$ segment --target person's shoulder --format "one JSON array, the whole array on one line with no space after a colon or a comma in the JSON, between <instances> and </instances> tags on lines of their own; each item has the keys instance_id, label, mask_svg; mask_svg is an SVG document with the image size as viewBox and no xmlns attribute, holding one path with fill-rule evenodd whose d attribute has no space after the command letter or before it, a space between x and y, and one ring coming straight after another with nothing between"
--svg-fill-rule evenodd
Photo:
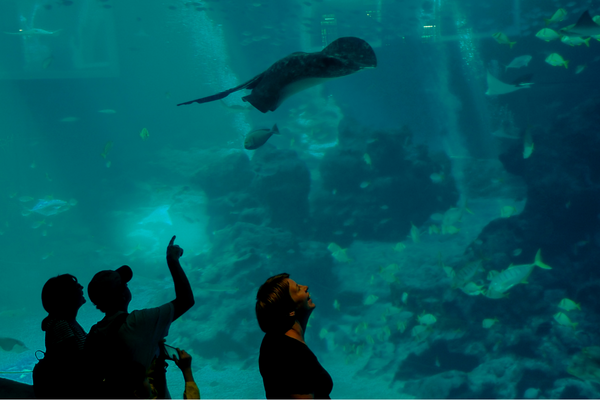
<instances>
[{"instance_id":1,"label":"person's shoulder","mask_svg":"<svg viewBox=\"0 0 600 400\"><path fill-rule=\"evenodd\" d=\"M151 319L155 319L160 318L161 315L170 314L171 316L174 310L173 304L169 302L158 307L148 308L141 309L132 311L128 317L128 322L133 322L141 320Z\"/></svg>"}]
</instances>

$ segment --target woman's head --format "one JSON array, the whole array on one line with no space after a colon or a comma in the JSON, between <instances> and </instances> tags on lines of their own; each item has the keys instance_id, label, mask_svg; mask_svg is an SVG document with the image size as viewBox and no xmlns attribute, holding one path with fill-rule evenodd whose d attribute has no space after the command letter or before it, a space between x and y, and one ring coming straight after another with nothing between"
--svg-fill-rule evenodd
<instances>
[{"instance_id":1,"label":"woman's head","mask_svg":"<svg viewBox=\"0 0 600 400\"><path fill-rule=\"evenodd\" d=\"M293 326L295 321L295 316L289 314L295 311L296 305L290 294L289 287L288 273L282 273L269 278L259 289L257 294L256 311L257 319L260 327L263 332L285 332Z\"/></svg>"},{"instance_id":2,"label":"woman's head","mask_svg":"<svg viewBox=\"0 0 600 400\"><path fill-rule=\"evenodd\" d=\"M308 286L300 285L291 279L287 273L282 273L268 279L259 289L257 294L256 313L260 328L265 332L285 332L292 328L295 322L301 315L308 316L315 306L308 293Z\"/></svg>"},{"instance_id":3,"label":"woman's head","mask_svg":"<svg viewBox=\"0 0 600 400\"><path fill-rule=\"evenodd\" d=\"M78 310L86 301L83 295L83 286L78 283L77 279L73 275L67 274L63 274L49 279L45 284L42 290L42 304L45 310L51 315L59 317L64 316L69 316Z\"/></svg>"}]
</instances>

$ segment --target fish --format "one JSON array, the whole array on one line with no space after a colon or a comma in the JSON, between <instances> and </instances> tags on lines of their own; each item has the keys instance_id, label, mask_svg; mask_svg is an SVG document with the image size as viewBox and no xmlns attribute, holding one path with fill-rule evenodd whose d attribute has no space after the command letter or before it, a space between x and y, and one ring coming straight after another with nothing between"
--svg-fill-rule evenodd
<instances>
[{"instance_id":1,"label":"fish","mask_svg":"<svg viewBox=\"0 0 600 400\"><path fill-rule=\"evenodd\" d=\"M517 43L515 42L510 42L509 38L505 34L501 32L498 32L492 35L496 41L500 44L508 44L512 50L512 46Z\"/></svg>"},{"instance_id":2,"label":"fish","mask_svg":"<svg viewBox=\"0 0 600 400\"><path fill-rule=\"evenodd\" d=\"M562 20L566 17L567 13L566 10L562 8L559 8L553 15L552 17L548 19L544 19L546 25L549 25L550 23L563 21Z\"/></svg>"},{"instance_id":3,"label":"fish","mask_svg":"<svg viewBox=\"0 0 600 400\"><path fill-rule=\"evenodd\" d=\"M57 199L39 199L35 206L29 211L34 212L46 216L55 215L69 210L72 206L76 205L75 200L70 200L69 202Z\"/></svg>"},{"instance_id":4,"label":"fish","mask_svg":"<svg viewBox=\"0 0 600 400\"><path fill-rule=\"evenodd\" d=\"M410 236L412 239L414 243L416 243L420 242L420 233L418 228L411 222Z\"/></svg>"},{"instance_id":5,"label":"fish","mask_svg":"<svg viewBox=\"0 0 600 400\"><path fill-rule=\"evenodd\" d=\"M477 261L468 264L464 267L459 270L455 275L452 286L454 288L460 288L462 287L472 280L474 276L478 273L481 267L481 261Z\"/></svg>"},{"instance_id":6,"label":"fish","mask_svg":"<svg viewBox=\"0 0 600 400\"><path fill-rule=\"evenodd\" d=\"M600 35L600 25L595 22L594 21L587 10L582 13L582 14L576 24L567 26L559 31L564 35L572 37L582 37Z\"/></svg>"},{"instance_id":7,"label":"fish","mask_svg":"<svg viewBox=\"0 0 600 400\"><path fill-rule=\"evenodd\" d=\"M561 300L561 301L558 305L558 307L566 311L571 311L577 309L577 310L581 310L580 305L571 300L567 298L565 298Z\"/></svg>"},{"instance_id":8,"label":"fish","mask_svg":"<svg viewBox=\"0 0 600 400\"><path fill-rule=\"evenodd\" d=\"M378 65L375 53L370 45L362 39L354 37L343 37L335 40L319 52L310 53L300 52L293 53L277 61L266 70L248 81L238 86L210 96L178 104L178 106L196 103L204 103L222 99L235 92L244 89L252 90L250 94L241 98L263 113L274 111L289 97L305 89L322 83L328 80L349 75L364 69L374 68Z\"/></svg>"},{"instance_id":9,"label":"fish","mask_svg":"<svg viewBox=\"0 0 600 400\"><path fill-rule=\"evenodd\" d=\"M489 292L500 295L504 293L519 283L527 283L527 279L535 267L537 266L543 269L553 269L544 263L541 258L541 250L538 250L535 257L534 263L511 266L494 277L490 283L486 297L492 296Z\"/></svg>"},{"instance_id":10,"label":"fish","mask_svg":"<svg viewBox=\"0 0 600 400\"><path fill-rule=\"evenodd\" d=\"M532 154L534 150L534 143L531 135L528 131L524 136L523 141L523 158L525 159L529 158Z\"/></svg>"},{"instance_id":11,"label":"fish","mask_svg":"<svg viewBox=\"0 0 600 400\"><path fill-rule=\"evenodd\" d=\"M336 299L335 298L333 305L334 309L338 311L340 311L340 304L338 300Z\"/></svg>"},{"instance_id":12,"label":"fish","mask_svg":"<svg viewBox=\"0 0 600 400\"><path fill-rule=\"evenodd\" d=\"M567 315L561 312L557 312L553 317L557 323L558 323L563 326L569 326L573 328L574 329L578 324L579 323L575 323L571 322L571 321Z\"/></svg>"},{"instance_id":13,"label":"fish","mask_svg":"<svg viewBox=\"0 0 600 400\"><path fill-rule=\"evenodd\" d=\"M542 40L549 42L549 41L554 40L560 38L560 34L559 34L555 31L549 28L544 28L537 32L535 36Z\"/></svg>"},{"instance_id":14,"label":"fish","mask_svg":"<svg viewBox=\"0 0 600 400\"><path fill-rule=\"evenodd\" d=\"M406 250L406 245L404 243L400 242L394 246L394 251L398 252L402 252L405 248Z\"/></svg>"},{"instance_id":15,"label":"fish","mask_svg":"<svg viewBox=\"0 0 600 400\"><path fill-rule=\"evenodd\" d=\"M371 305L375 303L379 298L378 296L372 294L368 296L367 296L363 302L364 305Z\"/></svg>"},{"instance_id":16,"label":"fish","mask_svg":"<svg viewBox=\"0 0 600 400\"><path fill-rule=\"evenodd\" d=\"M42 68L45 69L47 69L52 63L54 58L52 55L48 57L42 62Z\"/></svg>"},{"instance_id":17,"label":"fish","mask_svg":"<svg viewBox=\"0 0 600 400\"><path fill-rule=\"evenodd\" d=\"M98 111L99 113L108 114L114 114L117 112L113 109L103 109Z\"/></svg>"},{"instance_id":18,"label":"fish","mask_svg":"<svg viewBox=\"0 0 600 400\"><path fill-rule=\"evenodd\" d=\"M496 78L488 71L487 75L487 79L488 89L485 94L490 96L495 95L501 95L510 93L522 89L529 88L534 83L531 82L532 74L528 74L521 77L516 80L511 84L505 83Z\"/></svg>"},{"instance_id":19,"label":"fish","mask_svg":"<svg viewBox=\"0 0 600 400\"><path fill-rule=\"evenodd\" d=\"M531 55L525 55L514 58L505 68L505 72L508 68L516 68L527 67L529 62L531 61L532 57Z\"/></svg>"},{"instance_id":20,"label":"fish","mask_svg":"<svg viewBox=\"0 0 600 400\"><path fill-rule=\"evenodd\" d=\"M474 282L469 282L459 288L466 294L470 296L476 296L484 293L485 292L484 287L483 285L479 285Z\"/></svg>"},{"instance_id":21,"label":"fish","mask_svg":"<svg viewBox=\"0 0 600 400\"><path fill-rule=\"evenodd\" d=\"M149 133L147 129L147 128L143 128L141 132L140 133L140 137L143 139L141 140L145 140L149 137Z\"/></svg>"},{"instance_id":22,"label":"fish","mask_svg":"<svg viewBox=\"0 0 600 400\"><path fill-rule=\"evenodd\" d=\"M445 178L445 174L442 172L440 173L432 173L430 176L431 181L436 184L441 183L443 182Z\"/></svg>"},{"instance_id":23,"label":"fish","mask_svg":"<svg viewBox=\"0 0 600 400\"><path fill-rule=\"evenodd\" d=\"M401 299L402 303L407 304L408 297L408 293L407 292L403 292Z\"/></svg>"},{"instance_id":24,"label":"fish","mask_svg":"<svg viewBox=\"0 0 600 400\"><path fill-rule=\"evenodd\" d=\"M513 206L503 206L501 209L501 217L504 218L509 218L516 213L517 209Z\"/></svg>"},{"instance_id":25,"label":"fish","mask_svg":"<svg viewBox=\"0 0 600 400\"><path fill-rule=\"evenodd\" d=\"M487 318L482 321L482 327L485 329L489 329L499 320L496 318L492 318L494 319Z\"/></svg>"},{"instance_id":26,"label":"fish","mask_svg":"<svg viewBox=\"0 0 600 400\"><path fill-rule=\"evenodd\" d=\"M338 245L337 244L332 242L328 245L328 249L331 253L333 258L337 260L339 262L348 262L352 261L348 256L346 252L347 250L348 249L343 249Z\"/></svg>"},{"instance_id":27,"label":"fish","mask_svg":"<svg viewBox=\"0 0 600 400\"><path fill-rule=\"evenodd\" d=\"M106 158L108 154L108 153L113 146L113 142L111 141L110 141L105 144L102 154L101 152L101 156L104 158Z\"/></svg>"},{"instance_id":28,"label":"fish","mask_svg":"<svg viewBox=\"0 0 600 400\"><path fill-rule=\"evenodd\" d=\"M0 348L5 351L8 352L22 353L28 349L22 341L16 339L5 337L0 337Z\"/></svg>"},{"instance_id":29,"label":"fish","mask_svg":"<svg viewBox=\"0 0 600 400\"><path fill-rule=\"evenodd\" d=\"M29 202L33 200L34 200L34 198L30 196L21 196L17 199L21 202Z\"/></svg>"},{"instance_id":30,"label":"fish","mask_svg":"<svg viewBox=\"0 0 600 400\"><path fill-rule=\"evenodd\" d=\"M259 148L264 145L273 134L280 134L277 124L275 123L271 129L260 129L254 130L248 133L244 141L244 148L248 150L254 150Z\"/></svg>"},{"instance_id":31,"label":"fish","mask_svg":"<svg viewBox=\"0 0 600 400\"><path fill-rule=\"evenodd\" d=\"M425 339L429 336L430 332L429 327L426 325L417 325L412 328L411 333L411 334L417 341L421 341Z\"/></svg>"},{"instance_id":32,"label":"fish","mask_svg":"<svg viewBox=\"0 0 600 400\"><path fill-rule=\"evenodd\" d=\"M66 117L62 119L61 118L60 122L74 122L79 121L79 118L77 117Z\"/></svg>"},{"instance_id":33,"label":"fish","mask_svg":"<svg viewBox=\"0 0 600 400\"><path fill-rule=\"evenodd\" d=\"M48 31L41 29L35 28L31 28L33 29L23 30L22 29L15 33L6 32L4 33L12 35L29 36L49 36L56 35L63 30L61 29L54 31Z\"/></svg>"},{"instance_id":34,"label":"fish","mask_svg":"<svg viewBox=\"0 0 600 400\"><path fill-rule=\"evenodd\" d=\"M586 67L585 63L584 65L579 65L576 67L575 74L579 74L579 73L583 72L583 71Z\"/></svg>"},{"instance_id":35,"label":"fish","mask_svg":"<svg viewBox=\"0 0 600 400\"><path fill-rule=\"evenodd\" d=\"M578 46L584 44L588 47L589 47L589 42L591 39L591 37L584 39L580 37L576 36L564 36L561 38L561 42L568 45L573 46Z\"/></svg>"},{"instance_id":36,"label":"fish","mask_svg":"<svg viewBox=\"0 0 600 400\"><path fill-rule=\"evenodd\" d=\"M418 317L419 324L424 325L432 325L436 323L437 321L436 317L431 314L425 314L423 315Z\"/></svg>"}]
</instances>

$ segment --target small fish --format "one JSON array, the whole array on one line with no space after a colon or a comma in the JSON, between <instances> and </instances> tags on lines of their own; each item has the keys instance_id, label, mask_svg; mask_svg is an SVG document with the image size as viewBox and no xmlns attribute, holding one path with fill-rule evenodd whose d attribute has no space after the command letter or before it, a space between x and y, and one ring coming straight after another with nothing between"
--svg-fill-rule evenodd
<instances>
[{"instance_id":1,"label":"small fish","mask_svg":"<svg viewBox=\"0 0 600 400\"><path fill-rule=\"evenodd\" d=\"M404 243L400 242L394 246L394 251L399 252L401 252L405 250L406 249L406 245Z\"/></svg>"},{"instance_id":2,"label":"small fish","mask_svg":"<svg viewBox=\"0 0 600 400\"><path fill-rule=\"evenodd\" d=\"M557 53L551 53L545 60L545 62L553 66L563 66L568 69L568 63L569 61L564 59L564 58Z\"/></svg>"},{"instance_id":3,"label":"small fish","mask_svg":"<svg viewBox=\"0 0 600 400\"><path fill-rule=\"evenodd\" d=\"M434 183L438 184L443 182L445 178L445 176L443 172L441 173L432 173L430 176L431 181Z\"/></svg>"},{"instance_id":4,"label":"small fish","mask_svg":"<svg viewBox=\"0 0 600 400\"><path fill-rule=\"evenodd\" d=\"M532 58L532 56L528 55L524 55L515 58L505 67L505 71L509 68L516 68L527 67Z\"/></svg>"},{"instance_id":5,"label":"small fish","mask_svg":"<svg viewBox=\"0 0 600 400\"><path fill-rule=\"evenodd\" d=\"M525 159L529 158L532 154L534 150L534 143L531 135L528 131L524 136L523 145L524 146L523 151L523 158Z\"/></svg>"},{"instance_id":6,"label":"small fish","mask_svg":"<svg viewBox=\"0 0 600 400\"><path fill-rule=\"evenodd\" d=\"M549 42L549 41L559 39L560 35L555 31L551 29L547 28L544 28L537 32L535 36L542 40Z\"/></svg>"},{"instance_id":7,"label":"small fish","mask_svg":"<svg viewBox=\"0 0 600 400\"><path fill-rule=\"evenodd\" d=\"M363 158L365 162L368 166L372 166L372 163L371 158L369 154L365 153L363 156Z\"/></svg>"},{"instance_id":8,"label":"small fish","mask_svg":"<svg viewBox=\"0 0 600 400\"><path fill-rule=\"evenodd\" d=\"M101 155L103 158L107 158L108 153L113 146L113 142L111 141L110 141L105 144L103 152L102 151Z\"/></svg>"},{"instance_id":9,"label":"small fish","mask_svg":"<svg viewBox=\"0 0 600 400\"><path fill-rule=\"evenodd\" d=\"M544 18L546 25L549 25L550 23L563 21L567 14L567 13L565 9L561 8L559 8L553 15L552 17L548 19Z\"/></svg>"},{"instance_id":10,"label":"small fish","mask_svg":"<svg viewBox=\"0 0 600 400\"><path fill-rule=\"evenodd\" d=\"M340 311L340 304L338 300L336 299L335 298L333 305L334 309L338 311Z\"/></svg>"},{"instance_id":11,"label":"small fish","mask_svg":"<svg viewBox=\"0 0 600 400\"><path fill-rule=\"evenodd\" d=\"M149 137L149 133L147 129L147 128L143 128L141 132L140 133L140 137L143 139L141 140L145 140Z\"/></svg>"},{"instance_id":12,"label":"small fish","mask_svg":"<svg viewBox=\"0 0 600 400\"><path fill-rule=\"evenodd\" d=\"M498 32L492 35L496 41L500 44L508 44L512 50L512 46L517 42L510 42L509 38L503 33L502 32Z\"/></svg>"},{"instance_id":13,"label":"small fish","mask_svg":"<svg viewBox=\"0 0 600 400\"><path fill-rule=\"evenodd\" d=\"M587 65L583 64L585 65L578 65L575 70L575 74L579 74L584 71L587 66Z\"/></svg>"},{"instance_id":14,"label":"small fish","mask_svg":"<svg viewBox=\"0 0 600 400\"><path fill-rule=\"evenodd\" d=\"M512 252L512 255L516 257L520 255L522 253L522 249L518 248L516 249Z\"/></svg>"},{"instance_id":15,"label":"small fish","mask_svg":"<svg viewBox=\"0 0 600 400\"><path fill-rule=\"evenodd\" d=\"M561 42L568 45L573 46L579 46L583 44L585 44L588 48L589 46L589 42L591 38L592 37L588 37L587 40L577 36L574 37L564 36L561 38Z\"/></svg>"},{"instance_id":16,"label":"small fish","mask_svg":"<svg viewBox=\"0 0 600 400\"><path fill-rule=\"evenodd\" d=\"M99 113L108 114L114 114L117 112L113 109L103 109L98 111Z\"/></svg>"},{"instance_id":17,"label":"small fish","mask_svg":"<svg viewBox=\"0 0 600 400\"><path fill-rule=\"evenodd\" d=\"M79 121L79 119L80 118L71 116L72 117L66 117L60 120L60 122L69 122L67 123Z\"/></svg>"},{"instance_id":18,"label":"small fish","mask_svg":"<svg viewBox=\"0 0 600 400\"><path fill-rule=\"evenodd\" d=\"M368 324L366 322L362 322L358 324L354 331L357 334L367 329L368 328Z\"/></svg>"},{"instance_id":19,"label":"small fish","mask_svg":"<svg viewBox=\"0 0 600 400\"><path fill-rule=\"evenodd\" d=\"M420 233L418 228L411 222L410 236L414 243L416 243L420 242Z\"/></svg>"},{"instance_id":20,"label":"small fish","mask_svg":"<svg viewBox=\"0 0 600 400\"><path fill-rule=\"evenodd\" d=\"M28 36L50 36L58 34L58 33L63 30L61 29L54 31L47 31L42 29L34 28L33 29L23 30L22 29L15 33L4 32L7 34L13 35Z\"/></svg>"},{"instance_id":21,"label":"small fish","mask_svg":"<svg viewBox=\"0 0 600 400\"><path fill-rule=\"evenodd\" d=\"M270 137L274 134L280 134L280 133L276 123L271 129L260 129L249 132L247 135L244 142L244 148L248 150L253 150L257 149L266 143Z\"/></svg>"},{"instance_id":22,"label":"small fish","mask_svg":"<svg viewBox=\"0 0 600 400\"><path fill-rule=\"evenodd\" d=\"M425 314L423 315L418 317L418 320L421 325L432 325L436 323L437 321L436 317L431 314Z\"/></svg>"},{"instance_id":23,"label":"small fish","mask_svg":"<svg viewBox=\"0 0 600 400\"><path fill-rule=\"evenodd\" d=\"M563 326L569 326L573 328L573 329L579 324L577 323L573 323L566 314L562 313L563 312L558 312L553 316L556 322Z\"/></svg>"},{"instance_id":24,"label":"small fish","mask_svg":"<svg viewBox=\"0 0 600 400\"><path fill-rule=\"evenodd\" d=\"M42 64L43 69L47 69L52 63L54 58L52 57L54 56L50 56L45 59L44 60Z\"/></svg>"},{"instance_id":25,"label":"small fish","mask_svg":"<svg viewBox=\"0 0 600 400\"><path fill-rule=\"evenodd\" d=\"M429 336L429 330L428 326L424 325L417 325L412 328L411 333L411 334L417 341L421 341L425 339Z\"/></svg>"},{"instance_id":26,"label":"small fish","mask_svg":"<svg viewBox=\"0 0 600 400\"><path fill-rule=\"evenodd\" d=\"M378 296L372 294L368 296L363 302L364 305L371 305L375 303L379 298Z\"/></svg>"},{"instance_id":27,"label":"small fish","mask_svg":"<svg viewBox=\"0 0 600 400\"><path fill-rule=\"evenodd\" d=\"M501 209L501 217L504 218L508 218L515 214L517 210L516 209L515 207L511 206L503 206Z\"/></svg>"},{"instance_id":28,"label":"small fish","mask_svg":"<svg viewBox=\"0 0 600 400\"><path fill-rule=\"evenodd\" d=\"M403 292L401 299L402 303L407 304L408 297L408 293L407 292Z\"/></svg>"},{"instance_id":29,"label":"small fish","mask_svg":"<svg viewBox=\"0 0 600 400\"><path fill-rule=\"evenodd\" d=\"M337 244L332 242L328 245L328 249L331 253L333 258L337 260L335 261L342 262L348 262L352 261L348 256L346 252L347 250L348 249L343 249L338 245Z\"/></svg>"},{"instance_id":30,"label":"small fish","mask_svg":"<svg viewBox=\"0 0 600 400\"><path fill-rule=\"evenodd\" d=\"M370 185L370 182L366 181L362 182L361 181L360 188L363 189L364 189Z\"/></svg>"},{"instance_id":31,"label":"small fish","mask_svg":"<svg viewBox=\"0 0 600 400\"><path fill-rule=\"evenodd\" d=\"M428 231L429 235L438 234L440 233L440 230L438 226L434 224L429 226Z\"/></svg>"},{"instance_id":32,"label":"small fish","mask_svg":"<svg viewBox=\"0 0 600 400\"><path fill-rule=\"evenodd\" d=\"M558 305L558 307L566 311L571 311L577 309L577 310L581 310L580 305L571 300L567 298L565 298L561 300L561 301Z\"/></svg>"},{"instance_id":33,"label":"small fish","mask_svg":"<svg viewBox=\"0 0 600 400\"><path fill-rule=\"evenodd\" d=\"M319 333L319 337L320 339L324 339L327 336L328 332L326 328L322 328L320 332Z\"/></svg>"},{"instance_id":34,"label":"small fish","mask_svg":"<svg viewBox=\"0 0 600 400\"><path fill-rule=\"evenodd\" d=\"M489 319L484 319L482 323L482 327L485 329L490 329L498 320L497 318L491 319L487 318Z\"/></svg>"},{"instance_id":35,"label":"small fish","mask_svg":"<svg viewBox=\"0 0 600 400\"><path fill-rule=\"evenodd\" d=\"M17 199L21 202L29 202L33 200L34 200L34 198L30 196L22 196Z\"/></svg>"},{"instance_id":36,"label":"small fish","mask_svg":"<svg viewBox=\"0 0 600 400\"><path fill-rule=\"evenodd\" d=\"M459 288L466 294L470 296L476 296L484 293L485 292L484 287L483 285L478 285L474 282L469 282L463 286Z\"/></svg>"}]
</instances>

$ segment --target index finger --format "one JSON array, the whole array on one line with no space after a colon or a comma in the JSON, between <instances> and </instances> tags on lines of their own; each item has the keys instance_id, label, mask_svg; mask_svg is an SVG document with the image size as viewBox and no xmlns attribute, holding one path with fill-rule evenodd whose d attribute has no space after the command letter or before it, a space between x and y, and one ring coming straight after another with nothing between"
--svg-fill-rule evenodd
<instances>
[{"instance_id":1,"label":"index finger","mask_svg":"<svg viewBox=\"0 0 600 400\"><path fill-rule=\"evenodd\" d=\"M169 246L172 246L174 243L176 236L174 235L170 241L169 244Z\"/></svg>"}]
</instances>

